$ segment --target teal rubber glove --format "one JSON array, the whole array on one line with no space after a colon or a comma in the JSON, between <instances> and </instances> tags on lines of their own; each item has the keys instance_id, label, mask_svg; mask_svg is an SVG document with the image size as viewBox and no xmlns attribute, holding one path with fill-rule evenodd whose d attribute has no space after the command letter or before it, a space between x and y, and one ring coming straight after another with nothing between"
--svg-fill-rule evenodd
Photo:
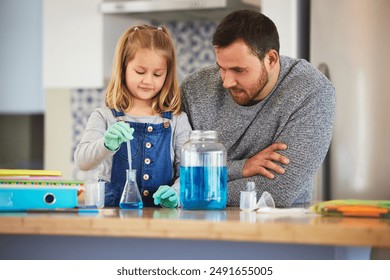
<instances>
[{"instance_id":1,"label":"teal rubber glove","mask_svg":"<svg viewBox=\"0 0 390 280\"><path fill-rule=\"evenodd\" d=\"M171 187L167 185L163 185L158 188L158 189L153 195L154 200L154 204L157 205L161 204L164 207L168 208L172 208L177 207L179 198L177 194L172 187Z\"/></svg>"},{"instance_id":2,"label":"teal rubber glove","mask_svg":"<svg viewBox=\"0 0 390 280\"><path fill-rule=\"evenodd\" d=\"M110 126L104 134L104 143L105 147L112 151L116 151L120 146L123 142L126 142L133 139L134 128L131 128L128 123L122 122L116 122L116 123Z\"/></svg>"}]
</instances>

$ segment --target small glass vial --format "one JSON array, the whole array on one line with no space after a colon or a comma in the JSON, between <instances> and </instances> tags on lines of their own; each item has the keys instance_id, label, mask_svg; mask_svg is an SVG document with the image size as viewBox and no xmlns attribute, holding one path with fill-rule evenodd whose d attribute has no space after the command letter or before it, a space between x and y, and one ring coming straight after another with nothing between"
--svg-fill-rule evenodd
<instances>
[{"instance_id":1,"label":"small glass vial","mask_svg":"<svg viewBox=\"0 0 390 280\"><path fill-rule=\"evenodd\" d=\"M257 199L257 197L255 189L255 183L253 182L247 182L245 190L240 192L240 209L243 210L247 211L251 211L256 209Z\"/></svg>"},{"instance_id":2,"label":"small glass vial","mask_svg":"<svg viewBox=\"0 0 390 280\"><path fill-rule=\"evenodd\" d=\"M218 140L218 135L216 131L204 131L196 130L191 132L189 141L183 145L181 152L180 183L180 196L183 209L204 210L220 210L226 208L227 200L227 153L225 148Z\"/></svg>"},{"instance_id":3,"label":"small glass vial","mask_svg":"<svg viewBox=\"0 0 390 280\"><path fill-rule=\"evenodd\" d=\"M136 180L136 170L134 169L127 169L126 172L126 181L122 194L120 201L119 206L122 209L141 209L143 208L143 204L141 196Z\"/></svg>"}]
</instances>

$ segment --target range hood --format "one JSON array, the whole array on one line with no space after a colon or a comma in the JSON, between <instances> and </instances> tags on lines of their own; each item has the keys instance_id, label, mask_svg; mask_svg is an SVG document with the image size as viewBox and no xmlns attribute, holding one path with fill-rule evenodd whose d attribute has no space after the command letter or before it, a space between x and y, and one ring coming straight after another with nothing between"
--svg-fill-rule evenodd
<instances>
[{"instance_id":1,"label":"range hood","mask_svg":"<svg viewBox=\"0 0 390 280\"><path fill-rule=\"evenodd\" d=\"M118 1L106 0L101 5L101 12L104 14L129 14L134 17L148 19L214 19L219 19L223 17L228 13L234 10L243 9L250 9L260 11L260 0L126 0Z\"/></svg>"}]
</instances>

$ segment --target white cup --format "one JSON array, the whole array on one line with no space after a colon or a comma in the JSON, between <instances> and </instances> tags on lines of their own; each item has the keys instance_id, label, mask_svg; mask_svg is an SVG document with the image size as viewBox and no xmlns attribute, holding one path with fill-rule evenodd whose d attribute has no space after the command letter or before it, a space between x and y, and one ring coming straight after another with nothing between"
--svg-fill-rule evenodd
<instances>
[{"instance_id":1,"label":"white cup","mask_svg":"<svg viewBox=\"0 0 390 280\"><path fill-rule=\"evenodd\" d=\"M103 181L99 182L89 182L85 183L85 206L88 207L93 207L102 208L104 207L105 191L105 183L106 182Z\"/></svg>"}]
</instances>

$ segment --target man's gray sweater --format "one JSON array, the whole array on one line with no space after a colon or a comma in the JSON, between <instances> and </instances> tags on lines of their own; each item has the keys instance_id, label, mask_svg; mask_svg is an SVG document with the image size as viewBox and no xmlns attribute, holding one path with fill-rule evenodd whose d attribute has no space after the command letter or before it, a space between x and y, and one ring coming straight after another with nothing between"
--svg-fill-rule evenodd
<instances>
[{"instance_id":1,"label":"man's gray sweater","mask_svg":"<svg viewBox=\"0 0 390 280\"><path fill-rule=\"evenodd\" d=\"M255 181L258 192L268 191L273 197L278 207L289 207L300 204L310 204L313 188L313 177L326 156L331 140L336 101L334 88L331 83L324 75L305 60L288 58L281 55L281 71L276 85L267 97L256 105L250 106L241 106L234 102L228 90L223 87L218 67L214 65L203 69L186 77L181 86L184 108L194 130L218 130L219 138L226 148L228 153L228 206L239 206L240 191L244 190L247 181ZM260 175L243 178L242 171L246 160L277 141L288 145L288 149L279 153L289 157L290 163L284 166L286 172L282 175L276 174L275 179L268 179Z\"/></svg>"}]
</instances>

